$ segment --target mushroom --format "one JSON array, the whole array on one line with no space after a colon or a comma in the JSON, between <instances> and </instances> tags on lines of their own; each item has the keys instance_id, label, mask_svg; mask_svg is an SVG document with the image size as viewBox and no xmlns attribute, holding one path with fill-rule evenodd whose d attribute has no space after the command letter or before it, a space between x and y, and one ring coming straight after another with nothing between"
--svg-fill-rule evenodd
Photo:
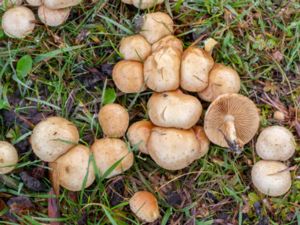
<instances>
[{"instance_id":1,"label":"mushroom","mask_svg":"<svg viewBox=\"0 0 300 225\"><path fill-rule=\"evenodd\" d=\"M253 138L259 127L259 123L260 119L258 110L255 104L248 98L244 96L237 94L225 94L220 96L212 102L206 112L204 122L204 129L207 136L211 142L220 146L224 147L228 147L232 150L236 151L240 154L241 147L247 143Z\"/></svg>"},{"instance_id":2,"label":"mushroom","mask_svg":"<svg viewBox=\"0 0 300 225\"><path fill-rule=\"evenodd\" d=\"M287 160L294 154L296 146L296 142L293 135L289 130L284 127L278 126L271 126L266 128L260 133L260 134L257 140L256 145L256 151L257 153L262 159L267 160L274 160L283 161Z\"/></svg>"},{"instance_id":3,"label":"mushroom","mask_svg":"<svg viewBox=\"0 0 300 225\"><path fill-rule=\"evenodd\" d=\"M190 165L195 160L200 158L202 154L199 141L198 141L194 132L192 129L186 130L171 128L154 127L152 130L147 146L150 155L153 160L160 166L165 169L170 170L177 170L182 169Z\"/></svg>"},{"instance_id":4,"label":"mushroom","mask_svg":"<svg viewBox=\"0 0 300 225\"><path fill-rule=\"evenodd\" d=\"M123 38L122 39L120 45L119 52L123 55L125 60L129 60L144 61L151 53L151 46L145 38L141 35L134 35Z\"/></svg>"},{"instance_id":5,"label":"mushroom","mask_svg":"<svg viewBox=\"0 0 300 225\"><path fill-rule=\"evenodd\" d=\"M115 65L113 69L112 76L114 82L118 89L125 93L136 93L144 91L146 89L144 81L143 68L143 64L140 62L128 60L124 60L120 61Z\"/></svg>"},{"instance_id":6,"label":"mushroom","mask_svg":"<svg viewBox=\"0 0 300 225\"><path fill-rule=\"evenodd\" d=\"M17 151L14 146L9 143L5 141L0 141L0 174L6 174L10 172L15 168L15 164L17 164L18 160L18 155Z\"/></svg>"},{"instance_id":7,"label":"mushroom","mask_svg":"<svg viewBox=\"0 0 300 225\"><path fill-rule=\"evenodd\" d=\"M33 130L30 138L30 142L34 153L42 160L48 162L52 162L65 153L71 148L77 144L79 140L79 134L77 129L75 125L71 122L63 118L59 117L48 117L47 119L42 121L37 124Z\"/></svg>"},{"instance_id":8,"label":"mushroom","mask_svg":"<svg viewBox=\"0 0 300 225\"><path fill-rule=\"evenodd\" d=\"M94 182L95 178L92 162L89 165L90 150L88 147L81 145L77 145L72 148L66 153L58 158L55 162L50 163L50 167L52 168L54 173L58 173L56 177L59 179L59 184L63 187L71 191L79 191L83 188L87 188Z\"/></svg>"},{"instance_id":9,"label":"mushroom","mask_svg":"<svg viewBox=\"0 0 300 225\"><path fill-rule=\"evenodd\" d=\"M18 6L22 4L23 0L0 0L0 6L2 6L3 4L4 8L5 8L13 6Z\"/></svg>"},{"instance_id":10,"label":"mushroom","mask_svg":"<svg viewBox=\"0 0 300 225\"><path fill-rule=\"evenodd\" d=\"M58 26L62 24L68 19L71 9L72 8L55 9L51 9L46 7L46 6L43 5L38 8L38 15L41 21L45 24L49 26L54 26L52 27Z\"/></svg>"},{"instance_id":11,"label":"mushroom","mask_svg":"<svg viewBox=\"0 0 300 225\"><path fill-rule=\"evenodd\" d=\"M275 120L280 121L281 121L281 122L285 120L285 114L283 112L279 111L275 111L273 117Z\"/></svg>"},{"instance_id":12,"label":"mushroom","mask_svg":"<svg viewBox=\"0 0 300 225\"><path fill-rule=\"evenodd\" d=\"M147 191L141 191L137 192L130 198L129 203L130 208L133 213L140 219L145 222L149 223L153 222L158 219L160 215L158 203L156 197L151 193Z\"/></svg>"},{"instance_id":13,"label":"mushroom","mask_svg":"<svg viewBox=\"0 0 300 225\"><path fill-rule=\"evenodd\" d=\"M261 160L254 164L254 165L251 171L251 175L253 184L260 192L267 195L276 197L285 194L290 189L291 185L291 176L287 166L280 162L276 161L271 161Z\"/></svg>"},{"instance_id":14,"label":"mushroom","mask_svg":"<svg viewBox=\"0 0 300 225\"><path fill-rule=\"evenodd\" d=\"M200 102L196 97L182 93L179 89L176 91L167 92L159 93L154 93L150 98L147 104L149 118L155 125L163 127L172 127L176 128L189 129L197 123L200 118L202 111L202 106Z\"/></svg>"},{"instance_id":15,"label":"mushroom","mask_svg":"<svg viewBox=\"0 0 300 225\"><path fill-rule=\"evenodd\" d=\"M26 0L27 3L31 6L41 6L42 4L42 0Z\"/></svg>"},{"instance_id":16,"label":"mushroom","mask_svg":"<svg viewBox=\"0 0 300 225\"><path fill-rule=\"evenodd\" d=\"M174 30L173 29L174 24L172 19L171 19L169 15L161 12L153 12L155 13L150 13L146 14L143 18L143 23L141 29L140 34L144 36L149 43L152 44L156 42L162 38L168 35L173 34Z\"/></svg>"},{"instance_id":17,"label":"mushroom","mask_svg":"<svg viewBox=\"0 0 300 225\"><path fill-rule=\"evenodd\" d=\"M123 1L123 3L132 5L133 4L133 0L121 0L122 3Z\"/></svg>"},{"instance_id":18,"label":"mushroom","mask_svg":"<svg viewBox=\"0 0 300 225\"><path fill-rule=\"evenodd\" d=\"M182 41L173 35L169 35L165 37L156 42L152 45L152 52L158 51L163 48L167 47L171 47L176 49L180 52L182 53L183 51L183 45Z\"/></svg>"},{"instance_id":19,"label":"mushroom","mask_svg":"<svg viewBox=\"0 0 300 225\"><path fill-rule=\"evenodd\" d=\"M208 102L212 102L214 100L219 96L223 94L232 93L238 93L240 89L240 78L237 72L230 67L222 64L214 64L214 65L210 72L209 71L209 76L208 87L202 91L198 93L199 97L204 100Z\"/></svg>"},{"instance_id":20,"label":"mushroom","mask_svg":"<svg viewBox=\"0 0 300 225\"><path fill-rule=\"evenodd\" d=\"M112 103L113 104L108 104L101 108L98 115L98 119L101 126L104 134L109 137L120 137L124 136L129 124L129 115L126 109L122 106L118 104Z\"/></svg>"},{"instance_id":21,"label":"mushroom","mask_svg":"<svg viewBox=\"0 0 300 225\"><path fill-rule=\"evenodd\" d=\"M34 20L35 22L35 17L32 11L29 9L23 6L16 6L18 7L11 8L7 10L4 14L2 18L2 27L6 35L7 35L13 38L23 38L30 34L34 29L35 25Z\"/></svg>"},{"instance_id":22,"label":"mushroom","mask_svg":"<svg viewBox=\"0 0 300 225\"><path fill-rule=\"evenodd\" d=\"M48 8L51 9L59 9L66 8L78 5L79 3L80 5L81 0L43 0L44 5Z\"/></svg>"},{"instance_id":23,"label":"mushroom","mask_svg":"<svg viewBox=\"0 0 300 225\"><path fill-rule=\"evenodd\" d=\"M200 148L201 152L200 157L201 157L207 154L208 150L209 150L210 142L206 135L203 127L199 126L194 126L193 129L197 139L200 144Z\"/></svg>"},{"instance_id":24,"label":"mushroom","mask_svg":"<svg viewBox=\"0 0 300 225\"><path fill-rule=\"evenodd\" d=\"M118 175L127 170L133 165L134 160L134 156L132 152L129 152L128 148L125 142L119 139L109 138L102 138L104 139L99 139L95 141L91 147L93 153L97 168L99 169L101 175L103 176L105 175L105 178L109 178ZM111 170L109 174L105 174L110 171Z\"/></svg>"},{"instance_id":25,"label":"mushroom","mask_svg":"<svg viewBox=\"0 0 300 225\"><path fill-rule=\"evenodd\" d=\"M135 147L136 146L140 152L145 153L143 154L148 154L147 143L151 133L152 128L154 127L152 123L149 121L144 120L133 123L129 128L127 134L128 139L131 145L131 146Z\"/></svg>"},{"instance_id":26,"label":"mushroom","mask_svg":"<svg viewBox=\"0 0 300 225\"><path fill-rule=\"evenodd\" d=\"M214 64L214 61L210 54L204 50L197 47L190 47L184 51L182 56L181 67L181 88L188 91L195 92L200 92L205 89L208 85L208 75Z\"/></svg>"},{"instance_id":27,"label":"mushroom","mask_svg":"<svg viewBox=\"0 0 300 225\"><path fill-rule=\"evenodd\" d=\"M155 6L164 2L164 0L132 0L132 4L137 8L142 9L146 9L151 8Z\"/></svg>"},{"instance_id":28,"label":"mushroom","mask_svg":"<svg viewBox=\"0 0 300 225\"><path fill-rule=\"evenodd\" d=\"M144 64L144 79L147 87L157 92L176 90L179 86L180 78L180 69L181 53L177 49L170 47L166 47L152 53L146 60Z\"/></svg>"}]
</instances>

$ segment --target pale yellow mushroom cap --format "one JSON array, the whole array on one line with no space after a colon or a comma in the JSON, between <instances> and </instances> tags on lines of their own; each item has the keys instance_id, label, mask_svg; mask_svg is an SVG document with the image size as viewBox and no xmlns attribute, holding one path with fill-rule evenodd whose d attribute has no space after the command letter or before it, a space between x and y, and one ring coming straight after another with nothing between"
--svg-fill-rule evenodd
<instances>
[{"instance_id":1,"label":"pale yellow mushroom cap","mask_svg":"<svg viewBox=\"0 0 300 225\"><path fill-rule=\"evenodd\" d=\"M176 49L180 52L183 52L183 42L179 39L173 35L169 35L159 40L152 45L152 52L158 51L163 48L171 47Z\"/></svg>"},{"instance_id":2,"label":"pale yellow mushroom cap","mask_svg":"<svg viewBox=\"0 0 300 225\"><path fill-rule=\"evenodd\" d=\"M26 0L27 3L31 6L38 6L42 5L42 0Z\"/></svg>"},{"instance_id":3,"label":"pale yellow mushroom cap","mask_svg":"<svg viewBox=\"0 0 300 225\"><path fill-rule=\"evenodd\" d=\"M81 0L43 0L44 5L48 8L51 9L59 9L66 8L78 5L79 3L80 5Z\"/></svg>"},{"instance_id":4,"label":"pale yellow mushroom cap","mask_svg":"<svg viewBox=\"0 0 300 225\"><path fill-rule=\"evenodd\" d=\"M132 4L137 8L142 9L146 9L151 8L155 6L164 2L164 0L132 0Z\"/></svg>"},{"instance_id":5,"label":"pale yellow mushroom cap","mask_svg":"<svg viewBox=\"0 0 300 225\"><path fill-rule=\"evenodd\" d=\"M123 1L123 3L132 5L133 4L133 0L121 0L122 3Z\"/></svg>"},{"instance_id":6,"label":"pale yellow mushroom cap","mask_svg":"<svg viewBox=\"0 0 300 225\"><path fill-rule=\"evenodd\" d=\"M68 19L71 9L72 8L56 9L51 9L46 7L46 6L43 5L38 8L38 15L41 21L45 24L49 26L54 26L52 27L58 26L62 24Z\"/></svg>"},{"instance_id":7,"label":"pale yellow mushroom cap","mask_svg":"<svg viewBox=\"0 0 300 225\"><path fill-rule=\"evenodd\" d=\"M9 143L5 141L0 141L0 174L6 174L10 172L15 168L15 164L17 164L18 160L18 155L17 151L14 146Z\"/></svg>"}]
</instances>

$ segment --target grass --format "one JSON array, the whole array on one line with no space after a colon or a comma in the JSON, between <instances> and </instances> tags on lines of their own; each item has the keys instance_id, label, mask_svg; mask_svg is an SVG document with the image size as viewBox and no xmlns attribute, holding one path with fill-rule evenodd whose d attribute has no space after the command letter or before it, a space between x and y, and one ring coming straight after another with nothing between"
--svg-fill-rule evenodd
<instances>
[{"instance_id":1,"label":"grass","mask_svg":"<svg viewBox=\"0 0 300 225\"><path fill-rule=\"evenodd\" d=\"M138 95L125 95L116 90L111 79L111 68L121 58L117 50L121 38L138 31L141 15L147 11L140 11L114 0L108 1L101 0L93 2L87 0L73 9L68 22L57 28L47 28L38 24L33 34L22 40L9 39L0 30L0 140L9 140L18 147L21 159L15 172L6 176L1 176L0 190L1 204L0 218L3 224L37 224L50 222L47 206L50 195L46 193L27 190L18 173L25 170L30 172L39 168L47 169L46 165L34 157L27 140L33 127L40 119L52 115L58 115L68 118L76 124L80 131L81 143L88 145L96 138L102 138L101 129L97 121L97 113L101 104L114 100L130 109L131 121L147 118L146 104L151 92L145 92ZM299 169L292 171L293 183L291 190L284 196L279 198L270 198L257 193L250 181L250 167L259 158L254 154L254 140L246 146L242 155L237 158L225 149L212 145L207 155L184 170L172 172L161 169L148 157L135 152L135 164L130 170L120 176L106 180L99 177L91 187L78 193L72 193L62 189L59 198L60 216L58 220L64 224L141 224L129 211L128 200L136 190L149 190L158 197L161 208L161 219L154 224L300 224L300 190ZM173 16L176 26L176 35L182 39L185 47L195 43L202 48L204 39L211 37L220 42L213 54L215 60L231 66L237 70L242 80L241 93L255 101L261 110L261 127L279 123L271 118L277 106L266 100L266 94L285 107L287 120L282 124L290 129L296 136L295 121L299 118L300 90L300 5L298 1L221 0L201 1L172 1L166 0L164 4L148 11L165 11ZM18 215L19 222L9 221L4 215L9 209L5 202L13 196L29 196L36 210L27 210ZM26 66L32 58L32 67L18 71L19 60L25 57ZM299 145L296 156L286 163L291 166L300 164ZM52 186L47 175L40 179L48 187Z\"/></svg>"}]
</instances>

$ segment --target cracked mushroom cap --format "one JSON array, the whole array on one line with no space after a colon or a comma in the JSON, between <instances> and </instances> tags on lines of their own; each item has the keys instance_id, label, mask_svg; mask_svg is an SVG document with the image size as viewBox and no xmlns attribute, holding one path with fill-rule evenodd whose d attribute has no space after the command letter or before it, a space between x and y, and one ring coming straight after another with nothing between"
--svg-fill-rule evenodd
<instances>
[{"instance_id":1,"label":"cracked mushroom cap","mask_svg":"<svg viewBox=\"0 0 300 225\"><path fill-rule=\"evenodd\" d=\"M2 6L3 4L4 8L5 8L13 6L18 6L22 4L23 0L0 0L0 6Z\"/></svg>"},{"instance_id":2,"label":"cracked mushroom cap","mask_svg":"<svg viewBox=\"0 0 300 225\"><path fill-rule=\"evenodd\" d=\"M200 158L202 154L199 141L198 141L194 132L192 129L186 130L171 128L154 127L152 130L148 143L147 147L150 155L153 160L161 167L168 170L179 170L184 168L190 165L195 160Z\"/></svg>"},{"instance_id":3,"label":"cracked mushroom cap","mask_svg":"<svg viewBox=\"0 0 300 225\"><path fill-rule=\"evenodd\" d=\"M15 168L15 164L17 164L18 160L18 155L17 151L13 145L8 142L4 141L0 141L0 174L6 174L10 172Z\"/></svg>"},{"instance_id":4,"label":"cracked mushroom cap","mask_svg":"<svg viewBox=\"0 0 300 225\"><path fill-rule=\"evenodd\" d=\"M79 3L80 5L81 0L43 0L44 5L48 8L51 9L59 9L66 8L78 5Z\"/></svg>"},{"instance_id":5,"label":"cracked mushroom cap","mask_svg":"<svg viewBox=\"0 0 300 225\"><path fill-rule=\"evenodd\" d=\"M286 193L290 189L291 185L291 176L289 171L286 165L280 162L276 161L271 161L261 160L254 164L254 165L251 171L251 175L253 184L260 192L267 195L277 197L275 196L280 196Z\"/></svg>"},{"instance_id":6,"label":"cracked mushroom cap","mask_svg":"<svg viewBox=\"0 0 300 225\"><path fill-rule=\"evenodd\" d=\"M206 112L204 122L204 129L206 134L210 141L217 145L224 147L230 147L227 140L226 142L225 136L230 139L233 132L241 146L242 146L249 142L254 136L258 130L260 121L259 112L254 102L248 98L244 96L237 94L225 94L220 96L212 102ZM229 130L226 129L226 124L228 123L233 126L229 126Z\"/></svg>"},{"instance_id":7,"label":"cracked mushroom cap","mask_svg":"<svg viewBox=\"0 0 300 225\"><path fill-rule=\"evenodd\" d=\"M129 203L130 208L133 213L140 219L145 222L149 223L153 222L158 219L160 215L158 203L156 197L151 193L147 191L141 191L137 192L130 198Z\"/></svg>"},{"instance_id":8,"label":"cracked mushroom cap","mask_svg":"<svg viewBox=\"0 0 300 225\"><path fill-rule=\"evenodd\" d=\"M169 35L165 37L156 42L152 45L152 52L158 51L163 48L167 47L171 47L176 49L180 52L182 53L183 51L183 42L179 39L173 35Z\"/></svg>"},{"instance_id":9,"label":"cracked mushroom cap","mask_svg":"<svg viewBox=\"0 0 300 225\"><path fill-rule=\"evenodd\" d=\"M271 126L266 128L260 133L260 134L257 140L256 145L256 151L257 153L262 159L267 160L273 160L284 161L289 159L295 153L296 143L295 139L293 135L289 130L284 127L280 126Z\"/></svg>"},{"instance_id":10,"label":"cracked mushroom cap","mask_svg":"<svg viewBox=\"0 0 300 225\"><path fill-rule=\"evenodd\" d=\"M155 6L164 2L164 0L132 0L132 4L137 8L142 9L146 9L151 8Z\"/></svg>"},{"instance_id":11,"label":"cracked mushroom cap","mask_svg":"<svg viewBox=\"0 0 300 225\"><path fill-rule=\"evenodd\" d=\"M199 97L204 100L208 102L212 102L214 100L219 96L223 94L232 93L238 93L240 89L240 78L238 74L235 70L228 66L226 66L222 64L214 64L214 65L210 72L209 71L209 76L208 87L202 91L198 93Z\"/></svg>"},{"instance_id":12,"label":"cracked mushroom cap","mask_svg":"<svg viewBox=\"0 0 300 225\"><path fill-rule=\"evenodd\" d=\"M64 23L68 19L71 9L72 8L55 9L51 9L46 7L46 6L43 5L38 8L38 15L40 19L42 22L43 23L49 26L54 26L52 27L58 26Z\"/></svg>"},{"instance_id":13,"label":"cracked mushroom cap","mask_svg":"<svg viewBox=\"0 0 300 225\"><path fill-rule=\"evenodd\" d=\"M128 147L125 142L119 139L111 138L102 138L104 139L99 139L94 142L91 147L92 152L93 152L97 168L99 169L101 175L103 175L115 164L120 160L119 164L104 178L109 178L120 174L127 170L132 166L134 161L134 157L133 153L128 150Z\"/></svg>"},{"instance_id":14,"label":"cracked mushroom cap","mask_svg":"<svg viewBox=\"0 0 300 225\"><path fill-rule=\"evenodd\" d=\"M206 135L203 127L199 126L194 126L193 129L197 139L200 144L200 148L201 152L200 157L201 157L207 154L208 150L209 150L210 142Z\"/></svg>"},{"instance_id":15,"label":"cracked mushroom cap","mask_svg":"<svg viewBox=\"0 0 300 225\"><path fill-rule=\"evenodd\" d=\"M31 6L41 6L42 4L42 0L26 0L27 3Z\"/></svg>"}]
</instances>

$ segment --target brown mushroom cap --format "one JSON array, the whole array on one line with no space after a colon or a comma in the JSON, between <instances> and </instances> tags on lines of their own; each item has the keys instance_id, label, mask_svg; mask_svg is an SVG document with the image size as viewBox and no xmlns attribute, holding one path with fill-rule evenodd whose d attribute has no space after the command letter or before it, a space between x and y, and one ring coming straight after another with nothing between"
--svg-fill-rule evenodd
<instances>
[{"instance_id":1,"label":"brown mushroom cap","mask_svg":"<svg viewBox=\"0 0 300 225\"><path fill-rule=\"evenodd\" d=\"M196 97L182 93L179 89L176 91L167 92L159 93L154 93L150 98L147 104L148 112L150 119L155 125L163 127L172 127L176 128L189 129L197 123L200 118L202 111L202 106L200 102Z\"/></svg>"},{"instance_id":2,"label":"brown mushroom cap","mask_svg":"<svg viewBox=\"0 0 300 225\"><path fill-rule=\"evenodd\" d=\"M82 145L77 145L72 148L66 153L58 158L55 162L51 163L50 167L55 170L52 172L58 173L59 184L65 188L71 191L80 191L82 188L85 181L85 188L89 187L93 183L95 179L93 166L91 161L89 165L90 149Z\"/></svg>"},{"instance_id":3,"label":"brown mushroom cap","mask_svg":"<svg viewBox=\"0 0 300 225\"><path fill-rule=\"evenodd\" d=\"M42 121L37 124L33 130L30 138L30 142L34 153L42 160L48 162L52 162L65 153L71 148L77 144L79 140L79 134L77 129L75 125L71 122L63 118L59 117L48 117L47 119Z\"/></svg>"},{"instance_id":4,"label":"brown mushroom cap","mask_svg":"<svg viewBox=\"0 0 300 225\"><path fill-rule=\"evenodd\" d=\"M201 152L200 157L201 157L207 154L208 150L209 150L210 142L206 135L203 127L199 126L194 126L193 129L197 139L200 144L200 148Z\"/></svg>"},{"instance_id":5,"label":"brown mushroom cap","mask_svg":"<svg viewBox=\"0 0 300 225\"><path fill-rule=\"evenodd\" d=\"M211 104L207 110L205 115L204 126L205 132L210 141L220 146L225 147L229 147L233 150L239 150L239 147L241 147L247 143L253 138L259 127L259 123L260 119L258 110L255 104L248 98L244 96L237 94L224 94L215 99Z\"/></svg>"},{"instance_id":6,"label":"brown mushroom cap","mask_svg":"<svg viewBox=\"0 0 300 225\"><path fill-rule=\"evenodd\" d=\"M152 130L147 146L150 155L153 160L160 166L168 170L177 170L182 169L188 166L195 160L200 158L202 154L199 141L198 141L194 132L192 129L186 130L177 129L173 128L168 128L156 127L152 129Z\"/></svg>"},{"instance_id":7,"label":"brown mushroom cap","mask_svg":"<svg viewBox=\"0 0 300 225\"><path fill-rule=\"evenodd\" d=\"M230 67L222 64L214 64L214 65L210 72L209 71L209 76L208 87L202 91L198 93L199 97L204 100L210 102L214 100L219 96L223 94L232 93L238 93L240 89L240 78L237 72Z\"/></svg>"},{"instance_id":8,"label":"brown mushroom cap","mask_svg":"<svg viewBox=\"0 0 300 225\"><path fill-rule=\"evenodd\" d=\"M78 5L79 3L80 5L81 0L43 0L44 5L48 8L51 9L59 9L66 8Z\"/></svg>"},{"instance_id":9,"label":"brown mushroom cap","mask_svg":"<svg viewBox=\"0 0 300 225\"><path fill-rule=\"evenodd\" d=\"M276 161L271 161L261 160L254 164L251 173L253 185L262 193L271 196L279 196L285 194L290 189L291 185L291 176L289 171L288 170L287 166L280 162Z\"/></svg>"},{"instance_id":10,"label":"brown mushroom cap","mask_svg":"<svg viewBox=\"0 0 300 225\"><path fill-rule=\"evenodd\" d=\"M178 51L182 53L183 51L183 42L179 39L173 35L169 35L159 40L152 45L152 52L158 51L163 48L170 47L177 49Z\"/></svg>"},{"instance_id":11,"label":"brown mushroom cap","mask_svg":"<svg viewBox=\"0 0 300 225\"><path fill-rule=\"evenodd\" d=\"M41 21L45 24L49 26L58 26L62 24L68 19L71 9L72 8L56 9L50 9L43 5L38 8L38 15Z\"/></svg>"},{"instance_id":12,"label":"brown mushroom cap","mask_svg":"<svg viewBox=\"0 0 300 225\"><path fill-rule=\"evenodd\" d=\"M0 174L6 174L10 172L15 168L15 164L17 164L18 160L18 155L17 151L14 146L9 143L5 141L0 141Z\"/></svg>"},{"instance_id":13,"label":"brown mushroom cap","mask_svg":"<svg viewBox=\"0 0 300 225\"><path fill-rule=\"evenodd\" d=\"M13 6L17 6L22 4L23 0L0 0L0 6L2 6L3 4L4 8L5 8Z\"/></svg>"},{"instance_id":14,"label":"brown mushroom cap","mask_svg":"<svg viewBox=\"0 0 300 225\"><path fill-rule=\"evenodd\" d=\"M125 142L119 139L109 138L102 138L104 139L99 139L95 141L91 147L92 151L94 155L95 161L101 175L104 175L107 170L111 168L111 167L120 160L122 161L112 170L110 174L109 174L104 178L109 178L113 176L118 175L127 170L133 165L134 160L134 156L132 152L129 152L128 148Z\"/></svg>"},{"instance_id":15,"label":"brown mushroom cap","mask_svg":"<svg viewBox=\"0 0 300 225\"><path fill-rule=\"evenodd\" d=\"M26 0L27 3L31 6L38 6L42 5L42 0Z\"/></svg>"},{"instance_id":16,"label":"brown mushroom cap","mask_svg":"<svg viewBox=\"0 0 300 225\"><path fill-rule=\"evenodd\" d=\"M139 191L134 194L129 201L129 205L131 210L137 217L143 221L150 223L155 221L155 220L159 218L160 214L159 213L159 208L158 203L156 198L152 193L145 191Z\"/></svg>"},{"instance_id":17,"label":"brown mushroom cap","mask_svg":"<svg viewBox=\"0 0 300 225\"><path fill-rule=\"evenodd\" d=\"M181 67L181 82L180 84L182 89L193 92L199 92L205 89L208 85L208 75L214 64L214 61L210 54L204 50L196 47L190 47L184 51L182 56Z\"/></svg>"},{"instance_id":18,"label":"brown mushroom cap","mask_svg":"<svg viewBox=\"0 0 300 225\"><path fill-rule=\"evenodd\" d=\"M275 160L284 161L289 159L294 154L296 146L296 142L294 137L292 133L287 129L285 127L277 126L272 126L265 128L260 134L257 140L256 145L256 151L257 153L262 159L267 160Z\"/></svg>"},{"instance_id":19,"label":"brown mushroom cap","mask_svg":"<svg viewBox=\"0 0 300 225\"><path fill-rule=\"evenodd\" d=\"M144 36L150 44L152 44L156 42L162 38L168 35L173 34L174 30L173 29L174 24L172 19L171 19L169 15L161 12L153 12L155 13L150 13L145 15L143 18L143 23L140 34Z\"/></svg>"},{"instance_id":20,"label":"brown mushroom cap","mask_svg":"<svg viewBox=\"0 0 300 225\"><path fill-rule=\"evenodd\" d=\"M132 4L137 8L142 9L146 9L151 8L159 4L163 3L164 0L132 0Z\"/></svg>"},{"instance_id":21,"label":"brown mushroom cap","mask_svg":"<svg viewBox=\"0 0 300 225\"><path fill-rule=\"evenodd\" d=\"M152 128L154 127L152 123L149 121L144 120L133 123L129 128L127 134L128 139L132 147L137 146L139 150L140 151L145 154L149 154L148 151L147 147L147 143L151 133Z\"/></svg>"},{"instance_id":22,"label":"brown mushroom cap","mask_svg":"<svg viewBox=\"0 0 300 225\"><path fill-rule=\"evenodd\" d=\"M180 67L181 53L174 48L170 47L166 47L152 53L146 60L144 64L144 79L147 87L157 92L176 90L179 86L180 78Z\"/></svg>"},{"instance_id":23,"label":"brown mushroom cap","mask_svg":"<svg viewBox=\"0 0 300 225\"><path fill-rule=\"evenodd\" d=\"M120 61L115 65L113 69L112 76L114 82L118 89L125 93L136 93L144 91L146 89L144 81L143 68L143 64L140 62L128 60L124 60Z\"/></svg>"}]
</instances>

